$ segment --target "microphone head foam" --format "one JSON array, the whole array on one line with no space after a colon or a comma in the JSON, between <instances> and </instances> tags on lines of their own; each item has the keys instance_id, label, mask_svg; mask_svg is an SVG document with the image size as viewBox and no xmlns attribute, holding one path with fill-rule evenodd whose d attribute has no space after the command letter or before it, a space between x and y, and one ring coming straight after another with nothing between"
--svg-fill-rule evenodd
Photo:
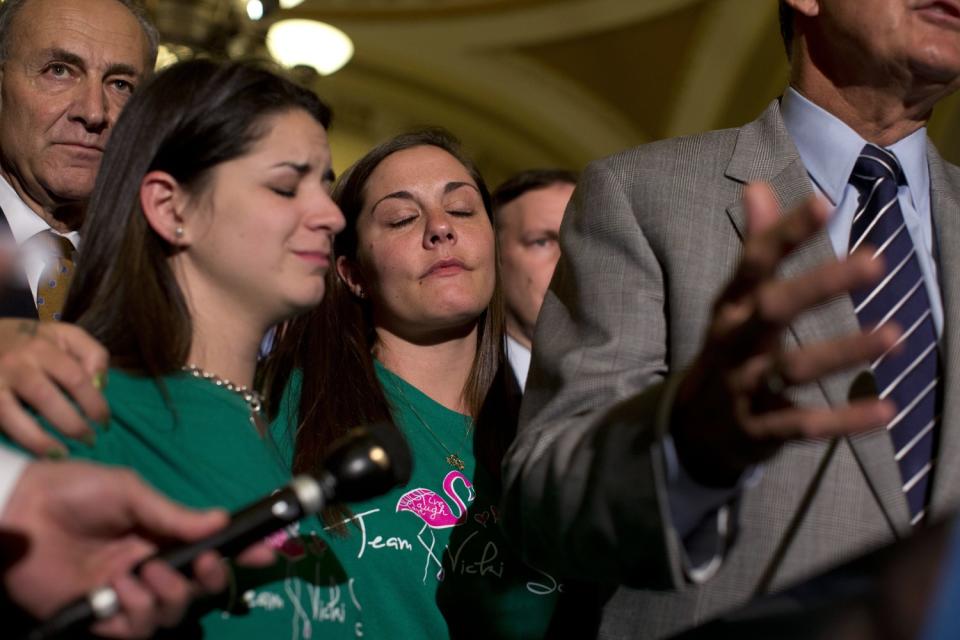
<instances>
[{"instance_id":1,"label":"microphone head foam","mask_svg":"<svg viewBox=\"0 0 960 640\"><path fill-rule=\"evenodd\" d=\"M409 448L403 436L392 423L385 422L354 428L343 438L334 443L324 462L325 469L333 480L331 494L327 499L345 502L363 501L384 494L397 485L405 484L410 478L412 463Z\"/></svg>"},{"instance_id":2,"label":"microphone head foam","mask_svg":"<svg viewBox=\"0 0 960 640\"><path fill-rule=\"evenodd\" d=\"M391 467L396 485L404 485L409 481L412 470L412 459L409 447L403 435L395 425L389 422L379 422L366 427L371 436L380 443L391 463Z\"/></svg>"}]
</instances>

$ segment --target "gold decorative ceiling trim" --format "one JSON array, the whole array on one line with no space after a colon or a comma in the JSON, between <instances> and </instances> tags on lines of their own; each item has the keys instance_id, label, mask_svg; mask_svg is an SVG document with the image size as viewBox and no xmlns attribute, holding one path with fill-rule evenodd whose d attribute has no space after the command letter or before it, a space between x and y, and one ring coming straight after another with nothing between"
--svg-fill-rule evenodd
<instances>
[{"instance_id":1,"label":"gold decorative ceiling trim","mask_svg":"<svg viewBox=\"0 0 960 640\"><path fill-rule=\"evenodd\" d=\"M769 40L779 38L777 10L776 3L758 4L752 11L744 11L743 0L713 0L705 9L705 13L699 25L683 74L680 91L676 93L662 136L669 137L700 132L723 126L725 111L738 95L744 92L744 81L755 89L769 85L769 73L758 76L756 66L757 51L770 51ZM775 74L774 83L780 84L782 74ZM764 95L763 91L752 91L762 100ZM786 66L773 57L773 65Z\"/></svg>"},{"instance_id":2,"label":"gold decorative ceiling trim","mask_svg":"<svg viewBox=\"0 0 960 640\"><path fill-rule=\"evenodd\" d=\"M415 46L419 49L448 49L482 51L507 49L598 33L628 24L639 23L667 15L694 5L702 5L705 0L562 0L555 2L521 2L511 6L511 10L467 16L445 15L428 12L416 19L375 20L368 17L351 20L301 10L305 4L290 12L290 16L327 20L349 33L358 45L358 50L371 45Z\"/></svg>"},{"instance_id":3,"label":"gold decorative ceiling trim","mask_svg":"<svg viewBox=\"0 0 960 640\"><path fill-rule=\"evenodd\" d=\"M408 0L404 1L392 0L310 0L296 10L297 17L316 19L383 20L407 20L421 18L469 17L486 14L511 11L545 5L555 5L578 0Z\"/></svg>"},{"instance_id":4,"label":"gold decorative ceiling trim","mask_svg":"<svg viewBox=\"0 0 960 640\"><path fill-rule=\"evenodd\" d=\"M353 80L354 88L359 83L369 86L379 86L390 92L402 92L413 102L420 100L442 106L444 111L458 111L464 121L493 124L515 141L526 141L546 156L568 159L564 164L570 165L577 164L578 159L571 152L570 146L561 142L545 131L537 131L507 116L503 112L458 93L436 85L415 73L407 74L360 63L353 66ZM455 136L463 137L454 124L420 119L405 110L406 128L441 126L448 127ZM321 81L315 88L320 96L324 95L325 86L340 85L345 78L332 77ZM389 135L401 132L393 131Z\"/></svg>"}]
</instances>

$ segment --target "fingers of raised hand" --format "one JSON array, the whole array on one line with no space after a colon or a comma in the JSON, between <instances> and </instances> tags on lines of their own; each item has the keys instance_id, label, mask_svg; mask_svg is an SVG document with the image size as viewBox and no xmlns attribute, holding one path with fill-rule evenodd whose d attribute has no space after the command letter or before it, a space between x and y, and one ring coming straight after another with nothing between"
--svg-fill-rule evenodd
<instances>
[{"instance_id":1,"label":"fingers of raised hand","mask_svg":"<svg viewBox=\"0 0 960 640\"><path fill-rule=\"evenodd\" d=\"M879 400L875 397L862 399L838 409L805 409L792 406L782 396L787 387L813 382L827 375L865 364L894 348L901 332L894 326L886 326L873 333L860 333L814 344L770 357L757 357L744 368L745 387L752 387L751 415L742 422L749 438L765 442L851 434L881 426L891 419L894 409L891 403Z\"/></svg>"},{"instance_id":2,"label":"fingers of raised hand","mask_svg":"<svg viewBox=\"0 0 960 640\"><path fill-rule=\"evenodd\" d=\"M748 184L744 189L742 199L747 225L747 232L749 236L757 236L774 227L781 218L779 204L771 187L768 183L757 182Z\"/></svg>"},{"instance_id":3,"label":"fingers of raised hand","mask_svg":"<svg viewBox=\"0 0 960 640\"><path fill-rule=\"evenodd\" d=\"M745 189L744 199L748 230L744 246L744 252L737 270L721 298L726 301L736 301L748 294L760 283L773 277L781 261L800 244L810 238L822 228L827 216L826 206L820 198L810 197L799 208L784 216L779 216L779 207L768 185L762 184L751 184Z\"/></svg>"},{"instance_id":4,"label":"fingers of raised hand","mask_svg":"<svg viewBox=\"0 0 960 640\"><path fill-rule=\"evenodd\" d=\"M789 351L758 355L746 362L731 379L734 383L734 390L753 396L754 401L760 401L760 406L769 407L771 397L782 397L788 387L810 383L831 374L866 365L888 352L897 349L901 331L896 325L888 325L871 332L863 332L815 343Z\"/></svg>"},{"instance_id":5,"label":"fingers of raised hand","mask_svg":"<svg viewBox=\"0 0 960 640\"><path fill-rule=\"evenodd\" d=\"M881 427L894 417L895 407L888 401L872 399L857 401L839 408L805 408L790 406L781 410L755 415L744 424L747 434L752 440L764 442L783 442L791 440L821 438L850 435Z\"/></svg>"},{"instance_id":6,"label":"fingers of raised hand","mask_svg":"<svg viewBox=\"0 0 960 640\"><path fill-rule=\"evenodd\" d=\"M748 225L745 253L758 265L768 272L772 271L780 260L791 252L799 245L810 238L822 228L828 216L828 207L822 198L812 196L803 201L798 207L784 215L776 215L768 222L758 225L759 209L766 210L762 216L766 219L772 218L769 211L778 212L779 208L774 196L768 185L751 185L745 192L745 208Z\"/></svg>"},{"instance_id":7,"label":"fingers of raised hand","mask_svg":"<svg viewBox=\"0 0 960 640\"><path fill-rule=\"evenodd\" d=\"M757 288L755 314L758 322L777 328L782 328L804 311L837 296L870 284L882 275L883 265L879 260L872 260L866 252L860 252L843 261L831 261L796 277L769 281Z\"/></svg>"},{"instance_id":8,"label":"fingers of raised hand","mask_svg":"<svg viewBox=\"0 0 960 640\"><path fill-rule=\"evenodd\" d=\"M812 344L786 353L779 357L776 366L780 375L788 386L812 382L827 375L869 363L894 347L900 336L900 330L894 326L885 326L873 333L861 333Z\"/></svg>"},{"instance_id":9,"label":"fingers of raised hand","mask_svg":"<svg viewBox=\"0 0 960 640\"><path fill-rule=\"evenodd\" d=\"M767 280L755 287L750 298L737 304L717 304L713 329L713 341L729 361L737 362L777 347L781 331L804 311L854 289L868 285L880 277L883 269L882 262L870 258L869 251L860 251L844 261L831 261L794 278L774 279Z\"/></svg>"}]
</instances>

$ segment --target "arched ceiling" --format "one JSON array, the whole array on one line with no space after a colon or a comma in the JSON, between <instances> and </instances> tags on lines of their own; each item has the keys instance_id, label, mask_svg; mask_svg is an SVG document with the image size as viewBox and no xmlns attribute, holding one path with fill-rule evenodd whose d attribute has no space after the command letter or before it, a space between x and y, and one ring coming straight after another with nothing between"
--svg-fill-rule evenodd
<instances>
[{"instance_id":1,"label":"arched ceiling","mask_svg":"<svg viewBox=\"0 0 960 640\"><path fill-rule=\"evenodd\" d=\"M742 123L754 118L786 85L787 67L779 37L776 0L305 0L299 7L269 15L260 29L275 18L298 17L325 20L348 32L357 47L354 60L339 73L314 80L317 92L335 107L335 124L330 136L338 171L374 144L398 132L420 125L443 125L461 137L493 184L517 170L537 166L559 166L580 169L590 160L642 142ZM960 159L960 103L952 98L939 109L929 129L942 150L949 158ZM153 0L159 5L184 0Z\"/></svg>"},{"instance_id":2,"label":"arched ceiling","mask_svg":"<svg viewBox=\"0 0 960 640\"><path fill-rule=\"evenodd\" d=\"M522 5L545 4L553 0L315 0L310 7L312 11L322 11L332 17L362 17L369 18L375 16L379 18L401 17L408 18L415 14L430 15L472 12L487 12L493 10L507 8L515 8Z\"/></svg>"}]
</instances>

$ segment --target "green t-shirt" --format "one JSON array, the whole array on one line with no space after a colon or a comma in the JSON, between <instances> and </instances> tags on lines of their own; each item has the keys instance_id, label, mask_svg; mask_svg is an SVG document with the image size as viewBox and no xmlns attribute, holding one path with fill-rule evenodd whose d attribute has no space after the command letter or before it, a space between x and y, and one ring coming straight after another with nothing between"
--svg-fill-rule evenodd
<instances>
[{"instance_id":1,"label":"green t-shirt","mask_svg":"<svg viewBox=\"0 0 960 640\"><path fill-rule=\"evenodd\" d=\"M251 422L247 404L235 393L186 374L163 377L163 390L153 379L133 376L112 368L105 393L111 410L109 429L99 429L94 447L63 439L72 456L133 468L150 484L173 499L196 508L220 506L232 511L263 497L290 482L289 464L269 439L260 436ZM225 610L217 609L201 618L205 639L260 640L278 638L295 640L322 637L316 630L320 619L343 620L351 608L343 571L317 534L323 529L316 518L309 518L268 539L278 551L278 561L269 568L254 570L236 568L234 585L227 592Z\"/></svg>"},{"instance_id":2,"label":"green t-shirt","mask_svg":"<svg viewBox=\"0 0 960 640\"><path fill-rule=\"evenodd\" d=\"M498 497L491 492L492 481L475 462L471 418L445 408L377 363L377 374L393 410L394 421L405 436L413 454L413 471L410 483L374 500L349 505L352 516L346 537L329 534L328 543L349 577L348 619L322 621L317 628L319 638L447 638L541 638L545 634L560 586L552 576L525 566L511 550L499 529ZM296 415L300 376L294 375L273 428L279 447L287 460L292 453L291 417ZM461 472L445 461L452 451L462 459L466 466Z\"/></svg>"}]
</instances>

